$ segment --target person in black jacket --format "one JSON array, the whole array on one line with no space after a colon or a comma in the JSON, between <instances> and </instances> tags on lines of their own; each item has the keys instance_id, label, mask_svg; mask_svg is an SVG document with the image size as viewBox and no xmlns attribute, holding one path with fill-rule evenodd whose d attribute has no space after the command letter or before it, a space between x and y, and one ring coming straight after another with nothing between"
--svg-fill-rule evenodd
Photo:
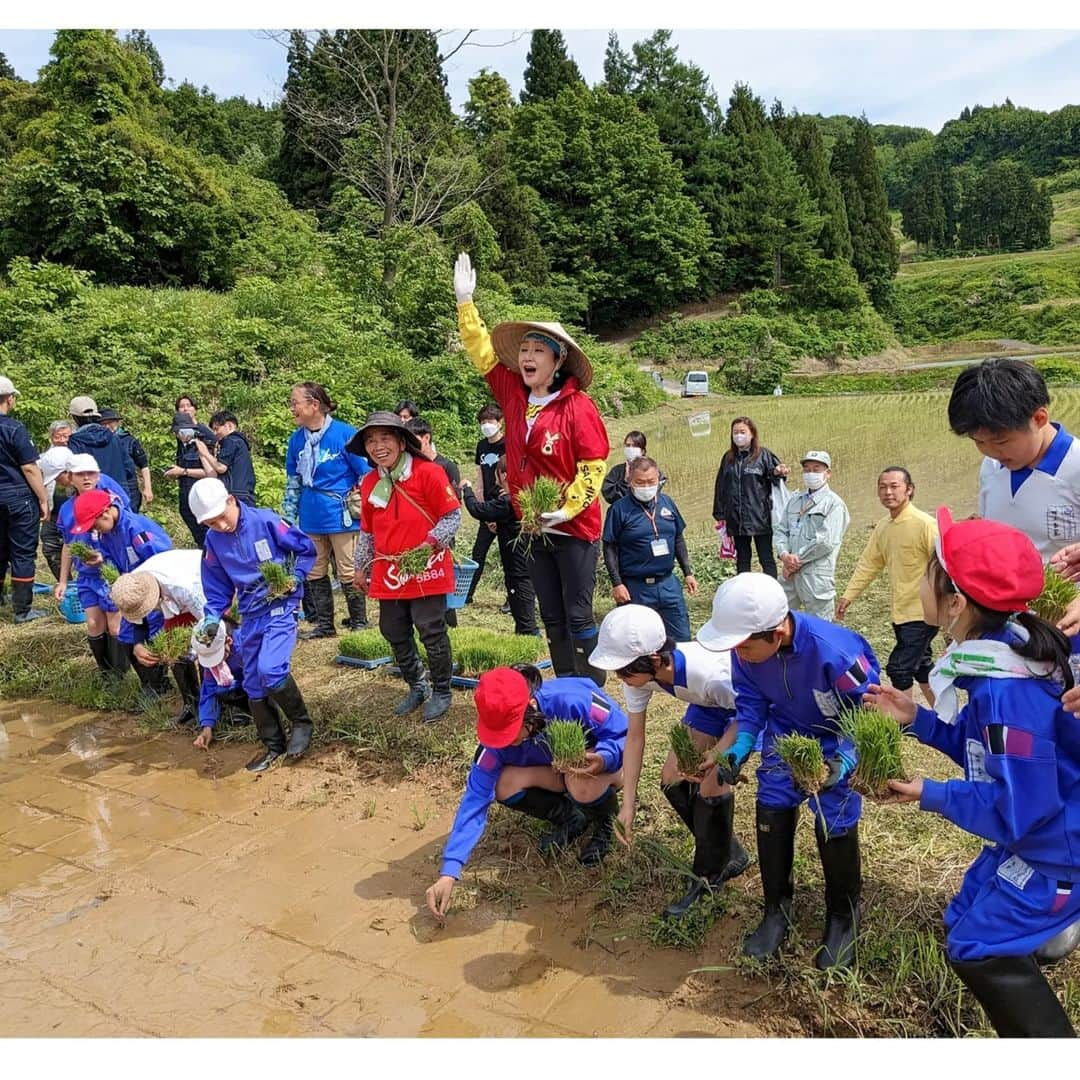
<instances>
[{"instance_id":1,"label":"person in black jacket","mask_svg":"<svg viewBox=\"0 0 1080 1080\"><path fill-rule=\"evenodd\" d=\"M77 427L69 438L68 446L72 454L90 454L98 464L101 473L108 475L117 485L124 487L129 475L129 457L122 443L110 429L101 424L98 406L92 398L82 395L73 398L69 405L69 412Z\"/></svg>"},{"instance_id":2,"label":"person in black jacket","mask_svg":"<svg viewBox=\"0 0 1080 1080\"><path fill-rule=\"evenodd\" d=\"M189 529L196 547L202 548L209 528L198 522L189 505L189 494L196 481L207 476L195 444L197 438L209 447L216 444L214 433L204 425L197 423L194 417L194 405L187 396L177 400L191 404L189 408L182 405L174 415L171 430L177 441L176 464L165 471L166 478L178 479L178 499L180 515Z\"/></svg>"},{"instance_id":3,"label":"person in black jacket","mask_svg":"<svg viewBox=\"0 0 1080 1080\"><path fill-rule=\"evenodd\" d=\"M255 506L255 476L248 437L239 430L237 417L231 412L222 409L210 418L210 427L218 441L216 454L197 436L194 441L204 472L222 480L228 492L236 497L238 501L250 506Z\"/></svg>"},{"instance_id":4,"label":"person in black jacket","mask_svg":"<svg viewBox=\"0 0 1080 1080\"><path fill-rule=\"evenodd\" d=\"M760 445L756 426L749 417L737 417L731 424L731 445L723 457L715 480L713 514L715 521L725 523L727 532L735 542L738 574L751 570L751 545L755 545L763 572L777 578L777 568L772 548L772 485L780 483L790 471L770 450Z\"/></svg>"},{"instance_id":5,"label":"person in black jacket","mask_svg":"<svg viewBox=\"0 0 1080 1080\"><path fill-rule=\"evenodd\" d=\"M481 491L481 498L485 501L497 498L499 490L495 475L497 463L505 452L505 434L503 428L503 414L501 408L493 402L488 402L479 411L477 417L482 436L475 446L474 462L477 466L477 485ZM478 566L470 586L467 602L471 602L482 576L491 545L497 541L497 530L494 522L481 523L473 548L471 557ZM511 613L508 596L501 611L505 614Z\"/></svg>"},{"instance_id":6,"label":"person in black jacket","mask_svg":"<svg viewBox=\"0 0 1080 1080\"><path fill-rule=\"evenodd\" d=\"M517 634L539 635L535 612L535 592L527 567L524 552L517 542L520 526L511 504L505 458L501 456L495 466L495 476L499 493L493 498L483 501L477 499L468 480L462 481L462 496L467 511L483 525L488 522L495 522L506 589Z\"/></svg>"}]
</instances>

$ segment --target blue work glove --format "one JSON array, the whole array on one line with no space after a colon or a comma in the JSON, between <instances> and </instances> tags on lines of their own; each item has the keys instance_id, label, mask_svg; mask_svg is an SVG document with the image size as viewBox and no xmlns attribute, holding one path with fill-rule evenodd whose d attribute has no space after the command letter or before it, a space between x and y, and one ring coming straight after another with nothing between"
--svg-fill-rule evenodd
<instances>
[{"instance_id":1,"label":"blue work glove","mask_svg":"<svg viewBox=\"0 0 1080 1080\"><path fill-rule=\"evenodd\" d=\"M822 791L835 786L850 774L856 763L854 757L843 751L838 751L835 756L827 759L826 764L829 769L829 773L822 785Z\"/></svg>"},{"instance_id":2,"label":"blue work glove","mask_svg":"<svg viewBox=\"0 0 1080 1080\"><path fill-rule=\"evenodd\" d=\"M217 634L220 618L209 616L204 616L202 620L194 627L192 633L195 638L202 643L207 645L212 643Z\"/></svg>"},{"instance_id":3,"label":"blue work glove","mask_svg":"<svg viewBox=\"0 0 1080 1080\"><path fill-rule=\"evenodd\" d=\"M753 750L757 735L747 732L741 732L725 755L721 756L717 761L716 769L718 778L724 783L730 785L734 784L739 771Z\"/></svg>"}]
</instances>

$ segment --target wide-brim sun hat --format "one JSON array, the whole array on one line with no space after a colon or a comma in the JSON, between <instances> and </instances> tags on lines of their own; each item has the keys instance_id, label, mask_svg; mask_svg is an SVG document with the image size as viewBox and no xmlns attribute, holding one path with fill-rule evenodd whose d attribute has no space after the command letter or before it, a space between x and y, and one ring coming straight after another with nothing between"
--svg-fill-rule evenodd
<instances>
[{"instance_id":1,"label":"wide-brim sun hat","mask_svg":"<svg viewBox=\"0 0 1080 1080\"><path fill-rule=\"evenodd\" d=\"M161 596L159 584L151 573L137 571L120 575L110 588L110 597L123 618L132 623L140 622L159 605Z\"/></svg>"},{"instance_id":2,"label":"wide-brim sun hat","mask_svg":"<svg viewBox=\"0 0 1080 1080\"><path fill-rule=\"evenodd\" d=\"M418 436L410 430L397 414L387 411L377 411L370 414L365 422L349 440L345 448L348 452L364 458L373 464L367 454L364 444L368 431L377 428L388 428L402 436L407 450L415 456L421 456L421 444Z\"/></svg>"},{"instance_id":3,"label":"wide-brim sun hat","mask_svg":"<svg viewBox=\"0 0 1080 1080\"><path fill-rule=\"evenodd\" d=\"M746 572L726 581L718 588L714 597L711 618L698 630L697 641L711 651L728 651L749 638L752 634L777 629L783 622L789 611L789 604L782 585L774 578L764 573Z\"/></svg>"},{"instance_id":4,"label":"wide-brim sun hat","mask_svg":"<svg viewBox=\"0 0 1080 1080\"><path fill-rule=\"evenodd\" d=\"M560 369L575 377L581 390L585 390L592 382L593 370L590 362L581 348L559 322L506 321L497 325L491 333L492 344L497 357L503 365L520 374L517 355L522 341L531 331L555 339L565 347L565 358Z\"/></svg>"}]
</instances>

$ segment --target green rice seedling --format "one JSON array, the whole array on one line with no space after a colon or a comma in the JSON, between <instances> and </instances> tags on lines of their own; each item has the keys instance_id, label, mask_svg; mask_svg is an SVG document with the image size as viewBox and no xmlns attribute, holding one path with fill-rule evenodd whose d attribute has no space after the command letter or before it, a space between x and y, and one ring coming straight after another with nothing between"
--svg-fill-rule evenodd
<instances>
[{"instance_id":1,"label":"green rice seedling","mask_svg":"<svg viewBox=\"0 0 1080 1080\"><path fill-rule=\"evenodd\" d=\"M500 634L492 630L470 627L450 628L449 635L453 658L463 674L471 676L481 674L496 667L525 663L536 663L543 651L543 639L528 635Z\"/></svg>"},{"instance_id":2,"label":"green rice seedling","mask_svg":"<svg viewBox=\"0 0 1080 1080\"><path fill-rule=\"evenodd\" d=\"M69 551L72 557L84 561L92 558L98 554L97 550L89 544L81 541L73 541L69 546Z\"/></svg>"},{"instance_id":3,"label":"green rice seedling","mask_svg":"<svg viewBox=\"0 0 1080 1080\"><path fill-rule=\"evenodd\" d=\"M377 660L392 655L391 647L379 630L374 628L349 633L344 635L340 638L338 647L341 655L360 660Z\"/></svg>"},{"instance_id":4,"label":"green rice seedling","mask_svg":"<svg viewBox=\"0 0 1080 1080\"><path fill-rule=\"evenodd\" d=\"M1065 579L1049 566L1046 566L1043 591L1030 605L1031 610L1044 619L1054 624L1058 623L1064 616L1067 608L1080 592L1077 585Z\"/></svg>"},{"instance_id":5,"label":"green rice seedling","mask_svg":"<svg viewBox=\"0 0 1080 1080\"><path fill-rule=\"evenodd\" d=\"M814 738L793 733L777 738L773 744L777 753L787 766L797 787L809 794L813 795L820 791L829 771L824 761L821 744Z\"/></svg>"},{"instance_id":6,"label":"green rice seedling","mask_svg":"<svg viewBox=\"0 0 1080 1080\"><path fill-rule=\"evenodd\" d=\"M677 760L679 770L686 775L694 776L698 775L705 761L705 755L695 743L689 727L680 722L672 726L669 732L669 742Z\"/></svg>"},{"instance_id":7,"label":"green rice seedling","mask_svg":"<svg viewBox=\"0 0 1080 1080\"><path fill-rule=\"evenodd\" d=\"M901 730L893 718L877 710L861 707L845 709L840 718L840 730L854 745L858 755L858 762L850 778L850 786L862 795L879 798L889 793L888 780L906 778L901 751Z\"/></svg>"},{"instance_id":8,"label":"green rice seedling","mask_svg":"<svg viewBox=\"0 0 1080 1080\"><path fill-rule=\"evenodd\" d=\"M578 721L562 720L548 720L543 737L552 755L553 766L561 772L571 768L580 768L585 766L586 742L584 729Z\"/></svg>"},{"instance_id":9,"label":"green rice seedling","mask_svg":"<svg viewBox=\"0 0 1080 1080\"><path fill-rule=\"evenodd\" d=\"M120 577L120 572L112 563L105 561L101 567L101 575L105 583L111 586Z\"/></svg>"},{"instance_id":10,"label":"green rice seedling","mask_svg":"<svg viewBox=\"0 0 1080 1080\"><path fill-rule=\"evenodd\" d=\"M272 600L288 594L295 590L297 582L295 578L283 564L272 561L260 563L259 570L268 589L268 598Z\"/></svg>"},{"instance_id":11,"label":"green rice seedling","mask_svg":"<svg viewBox=\"0 0 1080 1080\"><path fill-rule=\"evenodd\" d=\"M521 512L520 526L522 535L534 538L541 535L542 531L541 515L558 510L563 498L562 486L554 479L544 475L539 475L532 485L520 489L517 496L518 505Z\"/></svg>"},{"instance_id":12,"label":"green rice seedling","mask_svg":"<svg viewBox=\"0 0 1080 1080\"><path fill-rule=\"evenodd\" d=\"M414 577L424 573L434 552L429 544L421 544L394 557L398 570L399 578Z\"/></svg>"},{"instance_id":13,"label":"green rice seedling","mask_svg":"<svg viewBox=\"0 0 1080 1080\"><path fill-rule=\"evenodd\" d=\"M151 637L146 647L160 662L169 664L177 662L190 652L192 631L190 626L168 628L163 630Z\"/></svg>"}]
</instances>

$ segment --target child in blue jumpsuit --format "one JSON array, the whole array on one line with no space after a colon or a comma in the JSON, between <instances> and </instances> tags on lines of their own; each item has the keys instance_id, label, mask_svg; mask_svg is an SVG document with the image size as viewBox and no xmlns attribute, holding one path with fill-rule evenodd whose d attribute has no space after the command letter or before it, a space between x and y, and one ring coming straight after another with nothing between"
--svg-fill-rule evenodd
<instances>
[{"instance_id":1,"label":"child in blue jumpsuit","mask_svg":"<svg viewBox=\"0 0 1080 1080\"><path fill-rule=\"evenodd\" d=\"M599 865L610 847L627 727L627 715L592 680L573 676L543 681L538 669L528 664L515 668L499 667L482 675L474 695L479 745L443 856L440 877L426 892L427 906L440 921L446 916L453 888L464 865L483 832L491 803L496 800L522 813L549 822L553 828L540 839L541 853L568 845L585 831L591 818L594 825L592 836L578 857L585 866ZM548 719L576 720L586 729L587 767L561 774L552 768L552 755L541 734Z\"/></svg>"},{"instance_id":2,"label":"child in blue jumpsuit","mask_svg":"<svg viewBox=\"0 0 1080 1080\"><path fill-rule=\"evenodd\" d=\"M195 641L195 653L199 660L200 682L200 693L197 710L200 730L193 743L197 748L207 750L225 708L229 710L228 715L233 723L250 723L250 705L243 689L243 671L240 661L241 627L226 616L219 624L213 641L207 643Z\"/></svg>"},{"instance_id":3,"label":"child in blue jumpsuit","mask_svg":"<svg viewBox=\"0 0 1080 1080\"><path fill-rule=\"evenodd\" d=\"M1042 559L1033 543L1014 527L987 520L953 521L945 507L938 511L940 539L920 588L926 622L943 627L954 641L930 674L936 709L917 707L908 696L888 687L874 687L866 699L894 717L922 742L939 749L964 769L964 778L940 782L921 777L889 783L900 802L918 802L921 809L937 813L988 842L971 867L945 913L947 955L952 968L980 1002L999 1036L1058 1037L1075 1035L1067 1015L1040 970L1038 960L1060 958L1053 939L1067 939L1080 916L1080 725L1061 705L1062 690L1071 686L1069 640L1056 628L1025 609L1044 587ZM967 693L967 705L959 708L957 689Z\"/></svg>"},{"instance_id":4,"label":"child in blue jumpsuit","mask_svg":"<svg viewBox=\"0 0 1080 1080\"><path fill-rule=\"evenodd\" d=\"M218 622L236 599L244 630L238 650L243 671L243 685L265 751L247 764L248 772L263 772L285 753L292 759L300 757L310 744L314 727L300 690L289 670L297 635L297 614L304 580L315 561L315 545L305 534L272 511L240 504L216 478L203 478L192 487L190 508L199 523L208 525L202 564L202 581L206 602L204 622L195 632L207 642L215 636ZM296 587L284 596L271 599L259 567L268 560L289 566ZM287 744L279 717L268 699L280 708L293 725Z\"/></svg>"},{"instance_id":5,"label":"child in blue jumpsuit","mask_svg":"<svg viewBox=\"0 0 1080 1080\"><path fill-rule=\"evenodd\" d=\"M75 532L86 535L82 538L100 553L101 561L93 564L100 587L114 609L100 568L107 561L121 574L133 571L152 556L172 549L172 542L163 529L156 521L130 510L128 500L104 490L94 490L80 494L66 505L72 505ZM122 617L116 637L126 656L126 666L133 666L139 679L144 697L153 699L169 691L164 668L133 663L133 653L136 642L143 642L163 628L163 616L154 610L141 623L133 623Z\"/></svg>"},{"instance_id":6,"label":"child in blue jumpsuit","mask_svg":"<svg viewBox=\"0 0 1080 1080\"><path fill-rule=\"evenodd\" d=\"M839 734L838 721L844 708L858 705L870 684L879 680L879 663L869 643L856 632L808 614L790 611L783 587L770 574L744 573L722 585L715 594L711 619L698 632L698 641L708 649L733 650L732 671L738 733L727 760L732 780L762 735L756 813L758 850L765 904L764 919L744 943L744 954L763 960L779 951L789 926L793 893L794 839L800 805L807 799L774 749L775 738L792 732L818 739L830 771L822 790L809 799L826 886L826 927L815 962L818 969L850 965L857 930L861 875L858 830L862 798L849 788L847 777L857 761L853 745Z\"/></svg>"}]
</instances>

